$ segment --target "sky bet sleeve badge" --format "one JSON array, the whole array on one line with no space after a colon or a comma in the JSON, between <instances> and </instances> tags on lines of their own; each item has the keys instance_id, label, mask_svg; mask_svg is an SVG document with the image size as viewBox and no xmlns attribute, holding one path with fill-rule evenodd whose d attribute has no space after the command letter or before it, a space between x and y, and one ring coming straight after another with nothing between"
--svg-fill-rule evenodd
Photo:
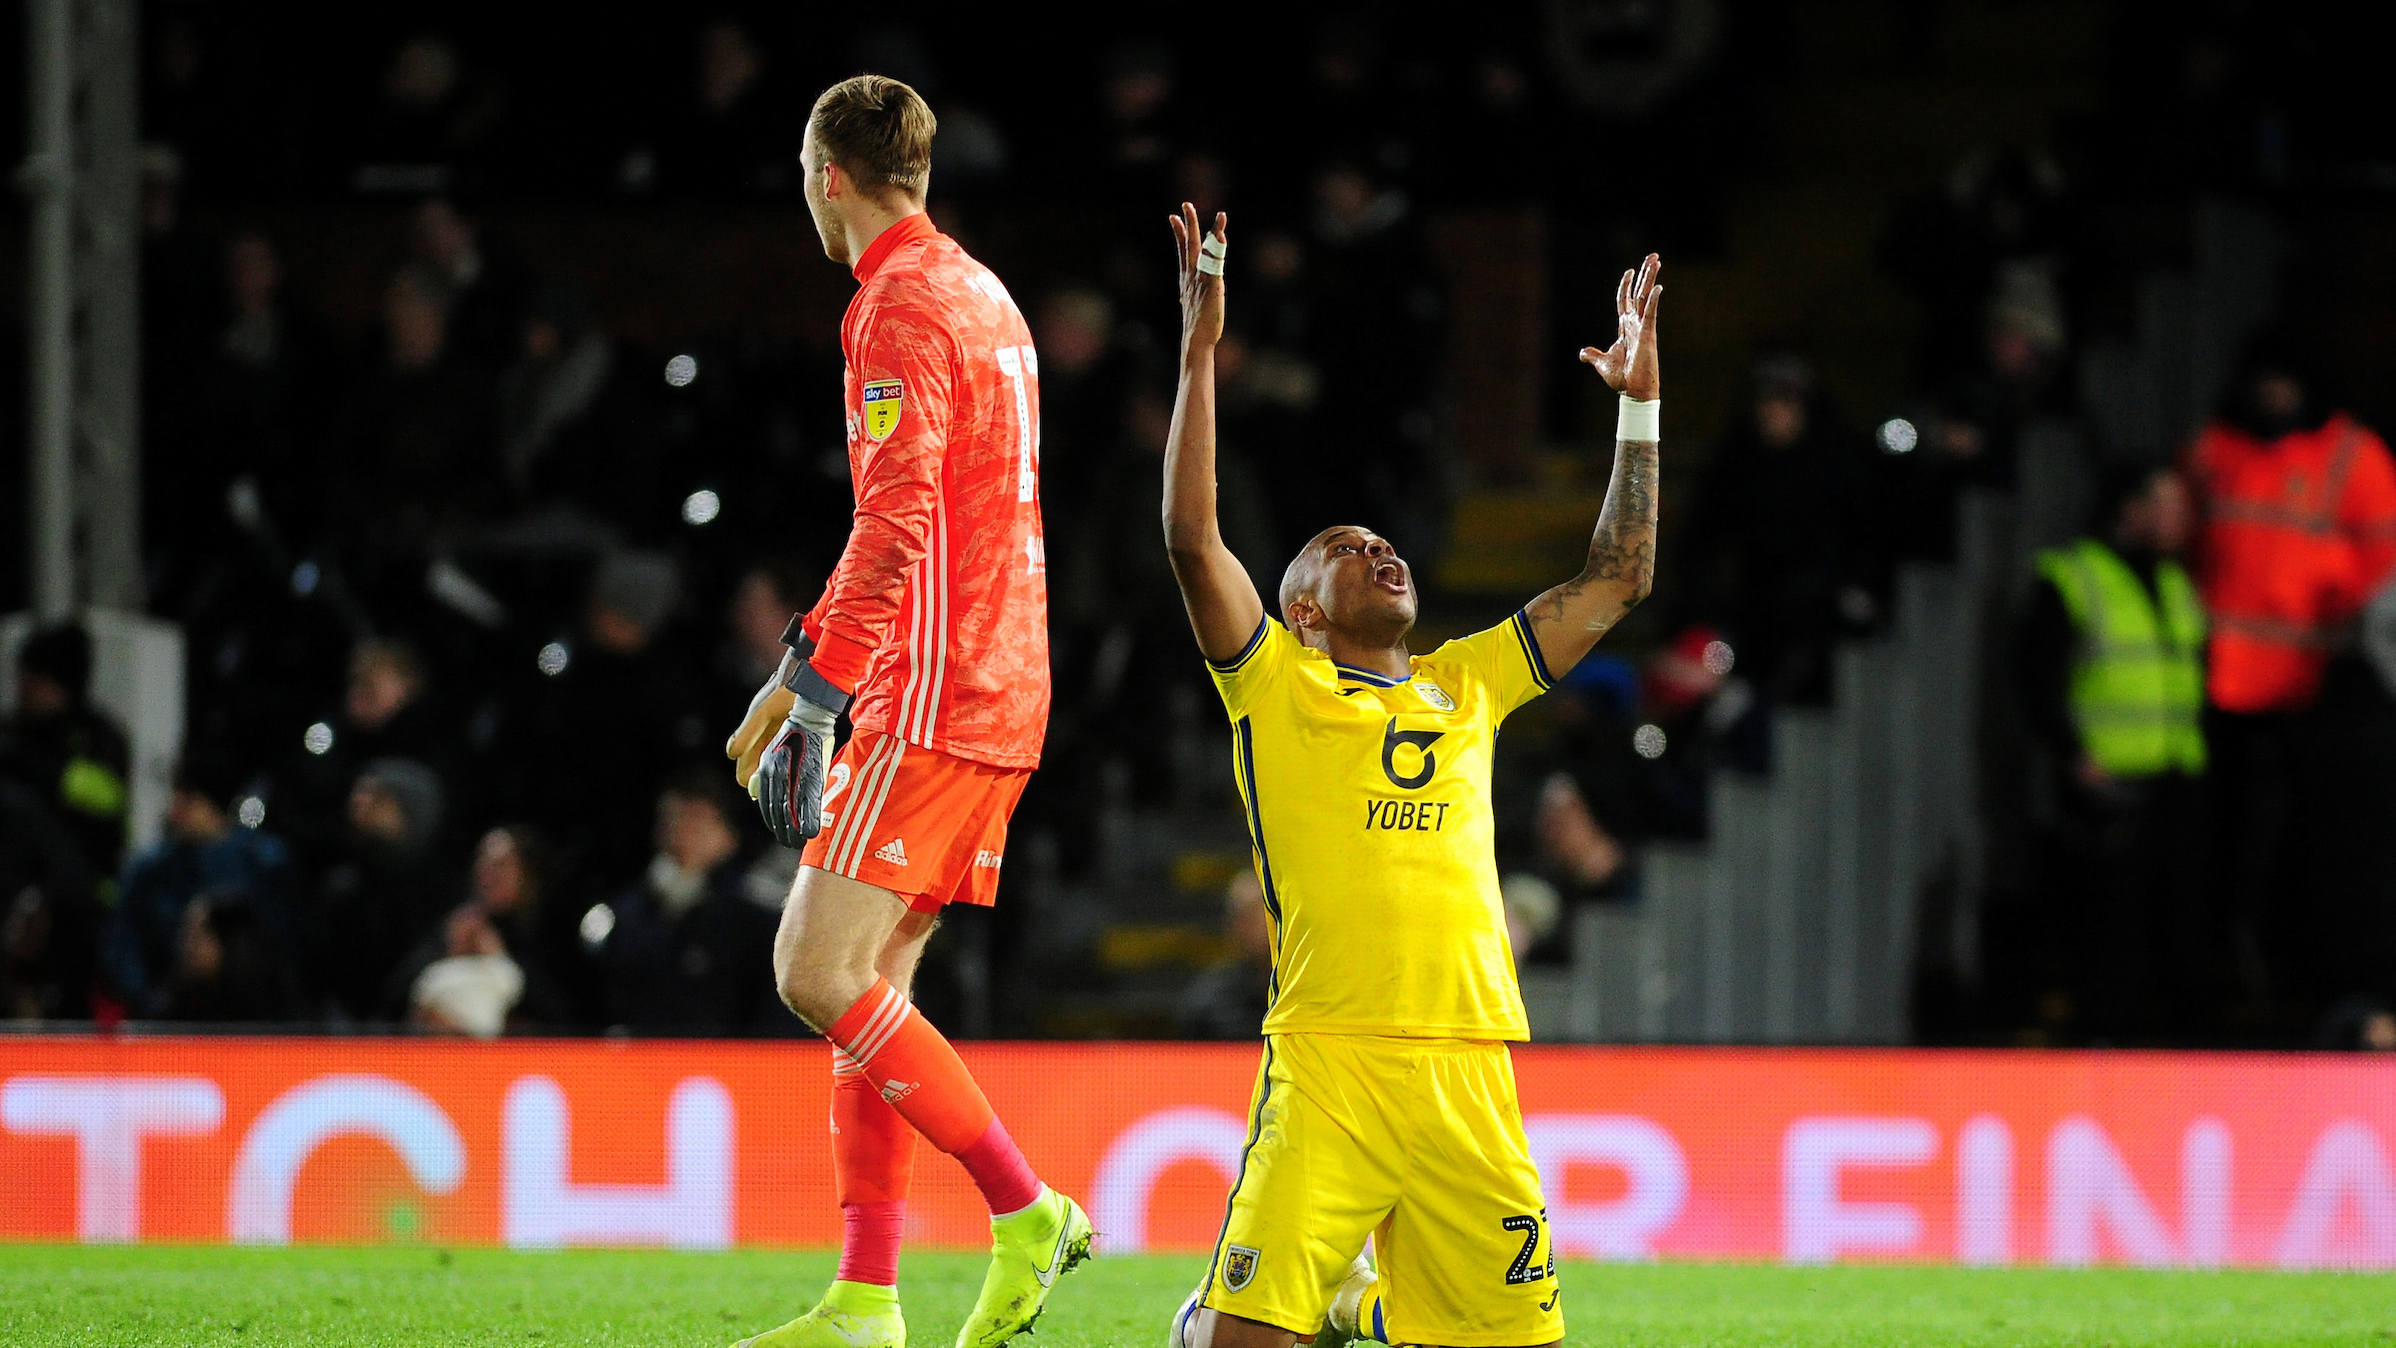
<instances>
[{"instance_id":1,"label":"sky bet sleeve badge","mask_svg":"<svg viewBox=\"0 0 2396 1348\"><path fill-rule=\"evenodd\" d=\"M891 379L866 382L862 385L861 396L864 426L868 437L877 442L886 440L896 428L900 419L903 401L903 385L901 380Z\"/></svg>"}]
</instances>

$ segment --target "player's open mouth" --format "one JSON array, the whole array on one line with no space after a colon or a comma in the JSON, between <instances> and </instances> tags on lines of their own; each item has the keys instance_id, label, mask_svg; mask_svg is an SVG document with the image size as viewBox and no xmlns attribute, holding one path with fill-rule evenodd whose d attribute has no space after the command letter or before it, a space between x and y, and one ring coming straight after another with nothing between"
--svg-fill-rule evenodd
<instances>
[{"instance_id":1,"label":"player's open mouth","mask_svg":"<svg viewBox=\"0 0 2396 1348\"><path fill-rule=\"evenodd\" d=\"M1393 593L1402 594L1406 592L1407 586L1403 564L1393 559L1378 564L1373 571L1373 580Z\"/></svg>"}]
</instances>

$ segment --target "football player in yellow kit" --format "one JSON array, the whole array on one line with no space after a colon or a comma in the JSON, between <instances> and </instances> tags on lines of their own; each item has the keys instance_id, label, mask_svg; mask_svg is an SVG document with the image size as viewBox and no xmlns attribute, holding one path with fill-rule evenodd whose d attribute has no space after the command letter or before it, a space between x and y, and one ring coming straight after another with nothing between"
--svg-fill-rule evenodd
<instances>
[{"instance_id":1,"label":"football player in yellow kit","mask_svg":"<svg viewBox=\"0 0 2396 1348\"><path fill-rule=\"evenodd\" d=\"M1580 353L1622 397L1614 469L1583 571L1497 626L1417 656L1405 644L1419 607L1411 570L1388 540L1359 525L1326 528L1287 567L1273 617L1220 535L1216 515L1214 354L1223 326L1226 216L1207 233L1188 204L1172 222L1180 252L1183 363L1165 468L1166 544L1196 635L1233 725L1237 776L1275 942L1271 998L1246 1150L1206 1280L1172 1324L1174 1348L1284 1348L1329 1326L1332 1336L1467 1348L1558 1344L1564 1329L1539 1178L1528 1154L1507 1044L1529 1038L1498 892L1490 792L1491 749L1501 720L1568 670L1651 588L1658 486L1658 257L1622 277L1613 345ZM1370 1233L1379 1261L1377 1277L1357 1257Z\"/></svg>"}]
</instances>

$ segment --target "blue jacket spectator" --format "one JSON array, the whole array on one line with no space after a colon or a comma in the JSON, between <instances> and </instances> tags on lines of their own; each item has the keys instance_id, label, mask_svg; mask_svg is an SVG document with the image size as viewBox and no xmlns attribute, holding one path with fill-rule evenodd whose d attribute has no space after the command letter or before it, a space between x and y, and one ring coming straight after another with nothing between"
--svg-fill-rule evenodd
<instances>
[{"instance_id":1,"label":"blue jacket spectator","mask_svg":"<svg viewBox=\"0 0 2396 1348\"><path fill-rule=\"evenodd\" d=\"M170 985L186 935L186 909L204 894L229 911L238 905L286 976L297 968L294 922L296 868L282 839L240 822L242 781L237 768L208 756L193 755L179 767L166 819L167 838L127 863L107 945L107 976L132 1017L156 1017L169 1012Z\"/></svg>"}]
</instances>

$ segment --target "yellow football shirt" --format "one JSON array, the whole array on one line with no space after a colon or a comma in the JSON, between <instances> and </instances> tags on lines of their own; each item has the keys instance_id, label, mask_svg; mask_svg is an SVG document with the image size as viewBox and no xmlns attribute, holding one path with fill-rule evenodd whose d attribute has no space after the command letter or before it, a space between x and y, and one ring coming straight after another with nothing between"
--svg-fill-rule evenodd
<instances>
[{"instance_id":1,"label":"yellow football shirt","mask_svg":"<svg viewBox=\"0 0 2396 1348\"><path fill-rule=\"evenodd\" d=\"M1505 623L1412 659L1406 680L1338 665L1268 616L1238 658L1209 666L1233 724L1236 773L1274 933L1272 996L1266 1031L1511 1040L1529 1039L1495 871L1490 754L1503 717L1552 685L1523 614Z\"/></svg>"}]
</instances>

